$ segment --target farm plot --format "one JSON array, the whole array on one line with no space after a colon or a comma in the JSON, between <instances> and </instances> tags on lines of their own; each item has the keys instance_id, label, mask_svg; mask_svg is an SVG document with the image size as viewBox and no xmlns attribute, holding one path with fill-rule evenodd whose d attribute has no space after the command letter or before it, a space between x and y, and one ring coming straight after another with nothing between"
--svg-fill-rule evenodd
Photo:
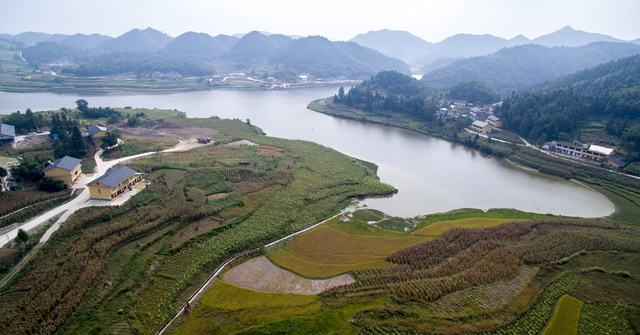
<instances>
[{"instance_id":1,"label":"farm plot","mask_svg":"<svg viewBox=\"0 0 640 335\"><path fill-rule=\"evenodd\" d=\"M332 287L348 284L354 282L350 275L344 275L330 279L320 280L314 280L301 277L284 269L279 268L274 265L264 256L260 256L249 260L231 269L223 275L223 280L241 287L258 291L280 293L316 294Z\"/></svg>"},{"instance_id":2,"label":"farm plot","mask_svg":"<svg viewBox=\"0 0 640 335\"><path fill-rule=\"evenodd\" d=\"M434 302L427 305L427 309L432 313L442 315L458 314L468 312L474 312L492 309L505 306L522 288L526 283L530 281L535 272L533 268L524 265L519 274L511 280L473 288L452 293Z\"/></svg>"},{"instance_id":3,"label":"farm plot","mask_svg":"<svg viewBox=\"0 0 640 335\"><path fill-rule=\"evenodd\" d=\"M569 295L565 295L560 298L553 317L551 321L543 333L543 335L562 334L570 335L571 334L577 334L581 309L583 305L582 301L572 297Z\"/></svg>"},{"instance_id":4,"label":"farm plot","mask_svg":"<svg viewBox=\"0 0 640 335\"><path fill-rule=\"evenodd\" d=\"M320 311L322 303L317 295L309 295L259 292L242 288L219 280L207 293L201 301L199 306L181 326L176 329L175 334L229 334L250 326L264 322L272 322L297 316L309 315ZM211 322L210 317L213 313L217 316L215 322Z\"/></svg>"}]
</instances>

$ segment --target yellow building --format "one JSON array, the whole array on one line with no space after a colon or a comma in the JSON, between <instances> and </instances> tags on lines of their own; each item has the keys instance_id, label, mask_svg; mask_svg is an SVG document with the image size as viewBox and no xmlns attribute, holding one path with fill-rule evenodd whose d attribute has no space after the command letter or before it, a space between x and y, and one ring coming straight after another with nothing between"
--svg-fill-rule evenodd
<instances>
[{"instance_id":1,"label":"yellow building","mask_svg":"<svg viewBox=\"0 0 640 335\"><path fill-rule=\"evenodd\" d=\"M63 182L65 188L70 188L78 179L81 175L81 161L82 160L67 156L65 156L51 163L44 169L42 171L44 175L50 177L55 180L59 180Z\"/></svg>"},{"instance_id":2,"label":"yellow building","mask_svg":"<svg viewBox=\"0 0 640 335\"><path fill-rule=\"evenodd\" d=\"M487 117L487 122L493 127L499 128L502 127L502 122L500 118L494 115L491 115Z\"/></svg>"},{"instance_id":3,"label":"yellow building","mask_svg":"<svg viewBox=\"0 0 640 335\"><path fill-rule=\"evenodd\" d=\"M604 147L596 145L589 145L588 148L583 149L583 157L584 157L601 162L607 160L611 155L615 153L614 149Z\"/></svg>"},{"instance_id":4,"label":"yellow building","mask_svg":"<svg viewBox=\"0 0 640 335\"><path fill-rule=\"evenodd\" d=\"M100 126L94 126L90 128L89 127L88 132L93 142L96 147L100 147L102 143L102 137L106 136L108 130L106 127Z\"/></svg>"},{"instance_id":5,"label":"yellow building","mask_svg":"<svg viewBox=\"0 0 640 335\"><path fill-rule=\"evenodd\" d=\"M492 126L486 122L480 121L474 121L469 127L471 130L479 133L486 134L491 132L492 128Z\"/></svg>"},{"instance_id":6,"label":"yellow building","mask_svg":"<svg viewBox=\"0 0 640 335\"><path fill-rule=\"evenodd\" d=\"M93 199L101 199L110 200L130 189L134 185L142 180L142 175L131 168L124 166L117 169L109 171L100 177L92 181L87 184L90 191L90 197Z\"/></svg>"}]
</instances>

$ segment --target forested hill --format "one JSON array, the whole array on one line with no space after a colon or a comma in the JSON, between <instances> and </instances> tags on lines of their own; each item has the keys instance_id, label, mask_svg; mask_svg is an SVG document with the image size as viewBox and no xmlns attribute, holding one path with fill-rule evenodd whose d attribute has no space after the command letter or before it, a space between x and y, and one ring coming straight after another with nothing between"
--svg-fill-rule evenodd
<instances>
[{"instance_id":1,"label":"forested hill","mask_svg":"<svg viewBox=\"0 0 640 335\"><path fill-rule=\"evenodd\" d=\"M502 107L495 112L503 119L503 126L507 129L517 132L530 139L541 142L554 139L570 140L581 139L593 130L586 127L587 121L591 128L598 124L602 124L602 134L599 139L615 146L620 150L628 152L631 160L640 160L640 54L604 64L546 84L540 90L514 95L504 100ZM595 136L587 139L593 141L599 138Z\"/></svg>"},{"instance_id":2,"label":"forested hill","mask_svg":"<svg viewBox=\"0 0 640 335\"><path fill-rule=\"evenodd\" d=\"M260 71L263 75L271 73L279 79L296 81L301 74L308 74L320 78L345 77L349 79L361 79L370 77L381 71L393 70L410 75L410 68L400 60L386 56L377 51L364 47L352 42L333 42L323 37L316 36L294 39L288 36L275 34L267 35L254 31L239 38L221 35L215 37L202 33L189 32L181 35L174 39L158 31L148 28L144 30L135 29L114 39L107 40L94 49L81 51L76 48L57 42L46 41L23 49L21 54L35 68L46 67L50 64L63 64L57 72L79 76L97 76L121 74L133 74L144 76L158 71L163 73L174 72L183 76L208 76L216 73L215 68L222 67L225 71L244 70Z\"/></svg>"},{"instance_id":3,"label":"forested hill","mask_svg":"<svg viewBox=\"0 0 640 335\"><path fill-rule=\"evenodd\" d=\"M374 112L392 112L405 114L426 121L432 120L437 107L429 98L435 93L435 91L416 79L394 71L384 71L352 88L345 94L342 88L334 98L334 103L343 103L348 106Z\"/></svg>"},{"instance_id":4,"label":"forested hill","mask_svg":"<svg viewBox=\"0 0 640 335\"><path fill-rule=\"evenodd\" d=\"M439 88L449 86L461 81L476 78L486 83L493 89L504 95L535 84L563 77L572 73L610 61L640 53L640 46L627 43L596 42L585 46L571 48L567 47L556 47L552 48L535 45L524 45L511 48L506 48L487 56L476 57L457 61L448 66L437 69L424 75L422 80L429 85Z\"/></svg>"},{"instance_id":5,"label":"forested hill","mask_svg":"<svg viewBox=\"0 0 640 335\"><path fill-rule=\"evenodd\" d=\"M278 65L298 72L304 71L318 77L337 77L343 75L350 78L369 77L381 71L390 70L410 74L410 69L405 63L397 59L388 57L372 49L364 47L352 42L332 42L322 36L312 36L291 41L278 50L272 58L271 62Z\"/></svg>"}]
</instances>

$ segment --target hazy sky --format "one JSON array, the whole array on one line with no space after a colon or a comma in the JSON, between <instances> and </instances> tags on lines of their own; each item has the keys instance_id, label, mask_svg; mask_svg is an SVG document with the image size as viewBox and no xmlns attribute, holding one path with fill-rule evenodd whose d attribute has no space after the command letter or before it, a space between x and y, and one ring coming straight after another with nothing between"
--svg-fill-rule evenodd
<instances>
[{"instance_id":1,"label":"hazy sky","mask_svg":"<svg viewBox=\"0 0 640 335\"><path fill-rule=\"evenodd\" d=\"M433 43L458 33L490 34L510 39L519 34L532 38L553 32L569 24L575 29L605 34L625 40L640 39L640 0L375 0L358 1L338 0L105 0L0 0L0 33L16 34L27 31L70 34L79 33L99 33L115 37L134 28L152 27L173 36L189 31L204 32L212 35L242 33L259 30L290 35L321 35L333 40L347 40L358 34L380 29L405 30Z\"/></svg>"}]
</instances>

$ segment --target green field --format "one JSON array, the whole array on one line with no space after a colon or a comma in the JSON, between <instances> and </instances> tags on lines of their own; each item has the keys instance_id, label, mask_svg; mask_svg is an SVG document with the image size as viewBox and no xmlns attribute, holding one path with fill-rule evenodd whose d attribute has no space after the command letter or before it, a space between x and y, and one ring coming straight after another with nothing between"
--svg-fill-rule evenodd
<instances>
[{"instance_id":1,"label":"green field","mask_svg":"<svg viewBox=\"0 0 640 335\"><path fill-rule=\"evenodd\" d=\"M583 305L583 302L568 295L564 295L559 299L555 312L551 321L542 334L544 335L559 334L564 334L568 335L577 334L581 309Z\"/></svg>"}]
</instances>

